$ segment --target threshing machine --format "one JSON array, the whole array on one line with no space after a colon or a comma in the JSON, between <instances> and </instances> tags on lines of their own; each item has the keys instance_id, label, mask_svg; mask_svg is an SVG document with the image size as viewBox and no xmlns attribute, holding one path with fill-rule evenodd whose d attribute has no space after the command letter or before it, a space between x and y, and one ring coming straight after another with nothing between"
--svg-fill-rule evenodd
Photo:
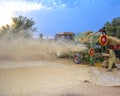
<instances>
[{"instance_id":1,"label":"threshing machine","mask_svg":"<svg viewBox=\"0 0 120 96\"><path fill-rule=\"evenodd\" d=\"M89 35L85 36L84 37L84 39L80 40L80 44L81 43L85 44L88 48L88 49L78 52L72 52L74 53L70 54L72 58L73 56L73 61L77 64L81 63L81 60L83 60L87 61L92 65L98 62L103 62L104 58L103 59L102 53L106 53L107 52L107 48L108 40L107 36L102 34L98 32L99 33L90 33ZM83 35L84 34L79 34L79 39L80 38L82 38L83 36ZM78 39L77 37L78 35L74 37L75 40ZM84 42L85 41L87 42ZM81 37L80 36L81 35Z\"/></svg>"}]
</instances>

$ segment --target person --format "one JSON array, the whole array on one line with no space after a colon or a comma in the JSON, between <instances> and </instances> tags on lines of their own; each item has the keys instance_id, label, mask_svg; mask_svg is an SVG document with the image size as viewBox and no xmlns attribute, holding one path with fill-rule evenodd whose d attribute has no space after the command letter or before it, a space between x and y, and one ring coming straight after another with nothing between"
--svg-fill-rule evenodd
<instances>
[{"instance_id":1,"label":"person","mask_svg":"<svg viewBox=\"0 0 120 96\"><path fill-rule=\"evenodd\" d=\"M104 26L103 28L99 29L99 32L104 35L106 35L106 30Z\"/></svg>"},{"instance_id":2,"label":"person","mask_svg":"<svg viewBox=\"0 0 120 96\"><path fill-rule=\"evenodd\" d=\"M104 57L108 59L104 59L106 60L102 63L107 67L108 67L108 70L106 71L112 71L112 68L116 68L115 63L115 59L116 59L114 51L112 49L108 48L109 53L108 51L109 54L106 56Z\"/></svg>"},{"instance_id":3,"label":"person","mask_svg":"<svg viewBox=\"0 0 120 96\"><path fill-rule=\"evenodd\" d=\"M116 57L115 56L115 52L111 49L109 47L109 52L108 65L108 71L111 71L113 66L115 66L115 61Z\"/></svg>"}]
</instances>

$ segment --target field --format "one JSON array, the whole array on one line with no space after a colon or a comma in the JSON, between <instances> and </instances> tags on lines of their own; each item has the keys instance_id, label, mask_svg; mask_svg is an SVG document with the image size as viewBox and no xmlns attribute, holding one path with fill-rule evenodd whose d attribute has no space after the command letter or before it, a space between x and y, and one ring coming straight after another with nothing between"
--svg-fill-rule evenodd
<instances>
[{"instance_id":1,"label":"field","mask_svg":"<svg viewBox=\"0 0 120 96\"><path fill-rule=\"evenodd\" d=\"M55 54L58 50L66 53L70 50L74 50L73 46L67 44L63 44L50 41L30 40L15 40L11 41L5 40L1 40L0 43L0 96L119 96L120 94L120 71L119 69L115 69L114 68L112 72L107 72L106 68L104 68L100 66L91 66L87 63L86 62L82 62L82 64L74 64L72 60L69 58L57 58L56 54ZM81 44L80 50L81 50L86 47L82 46ZM118 68L120 65L118 62L117 64Z\"/></svg>"}]
</instances>

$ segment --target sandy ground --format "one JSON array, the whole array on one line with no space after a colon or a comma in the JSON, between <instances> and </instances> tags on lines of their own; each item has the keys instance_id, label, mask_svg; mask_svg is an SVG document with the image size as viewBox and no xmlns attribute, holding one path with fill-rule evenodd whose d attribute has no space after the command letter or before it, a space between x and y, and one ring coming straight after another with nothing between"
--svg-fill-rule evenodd
<instances>
[{"instance_id":1,"label":"sandy ground","mask_svg":"<svg viewBox=\"0 0 120 96\"><path fill-rule=\"evenodd\" d=\"M19 39L21 40L0 40L0 96L120 96L120 70L116 69L115 69L111 72L107 72L106 69L99 66L91 66L87 64L83 61L81 65L74 64L72 60L68 58L58 59L55 54L57 50L66 53L69 51L74 49L83 50L84 46L80 44L77 48L76 45L65 43L65 44L61 42L43 41L37 40L25 40ZM118 63L119 67L120 69L120 63L119 65Z\"/></svg>"},{"instance_id":2,"label":"sandy ground","mask_svg":"<svg viewBox=\"0 0 120 96\"><path fill-rule=\"evenodd\" d=\"M77 65L72 62L72 60L68 59L59 59L55 58L57 59L46 61L28 61L20 62L14 61L16 62L10 61L4 61L0 62L0 96L120 96L120 70L114 69L113 72L107 72L105 68L99 67L90 66L86 64Z\"/></svg>"}]
</instances>

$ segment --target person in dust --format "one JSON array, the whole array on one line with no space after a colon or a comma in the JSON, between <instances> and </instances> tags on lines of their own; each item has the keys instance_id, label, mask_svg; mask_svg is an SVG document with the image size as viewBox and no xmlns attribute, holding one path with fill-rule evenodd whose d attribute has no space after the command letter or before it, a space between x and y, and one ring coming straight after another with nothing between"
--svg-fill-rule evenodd
<instances>
[{"instance_id":1,"label":"person in dust","mask_svg":"<svg viewBox=\"0 0 120 96\"><path fill-rule=\"evenodd\" d=\"M111 49L108 47L108 53L107 54L103 54L103 55L105 59L103 63L103 66L107 67L109 69L106 71L112 71L112 68L116 68L115 63L116 55L115 57L115 52Z\"/></svg>"}]
</instances>

